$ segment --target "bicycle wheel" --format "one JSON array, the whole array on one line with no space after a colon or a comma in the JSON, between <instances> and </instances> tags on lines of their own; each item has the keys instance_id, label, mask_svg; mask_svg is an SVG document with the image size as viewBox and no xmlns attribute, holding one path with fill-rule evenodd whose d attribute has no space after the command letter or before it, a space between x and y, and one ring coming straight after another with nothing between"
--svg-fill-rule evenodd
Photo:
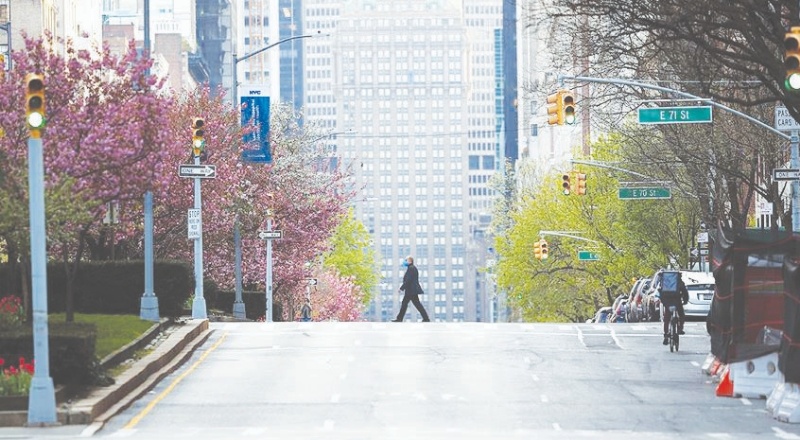
<instances>
[{"instance_id":1,"label":"bicycle wheel","mask_svg":"<svg viewBox=\"0 0 800 440\"><path fill-rule=\"evenodd\" d=\"M673 348L677 353L679 345L679 340L678 327L677 320L678 320L677 316L672 316L670 323L670 351L673 352Z\"/></svg>"}]
</instances>

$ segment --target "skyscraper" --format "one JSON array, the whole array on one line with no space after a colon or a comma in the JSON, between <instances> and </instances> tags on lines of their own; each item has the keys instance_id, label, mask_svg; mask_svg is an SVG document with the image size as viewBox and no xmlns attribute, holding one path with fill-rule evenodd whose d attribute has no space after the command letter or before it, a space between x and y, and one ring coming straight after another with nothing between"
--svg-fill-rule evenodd
<instances>
[{"instance_id":1,"label":"skyscraper","mask_svg":"<svg viewBox=\"0 0 800 440\"><path fill-rule=\"evenodd\" d=\"M399 300L397 289L403 273L400 263L405 256L413 255L420 270L420 282L426 294L421 298L433 319L447 321L473 321L486 319L485 294L480 267L485 256L477 239L488 222L493 194L487 185L499 162L497 111L495 104L495 30L501 27L502 2L498 0L453 1L413 0L404 2L307 0L303 3L305 32L332 32L332 37L305 40L305 89L306 117L338 131L348 130L354 134L338 137L336 144L344 165L353 165L354 187L362 190L355 211L373 235L376 250L381 260L381 285L368 313L371 320L388 321L397 311ZM419 318L414 310L409 318Z\"/></svg>"}]
</instances>

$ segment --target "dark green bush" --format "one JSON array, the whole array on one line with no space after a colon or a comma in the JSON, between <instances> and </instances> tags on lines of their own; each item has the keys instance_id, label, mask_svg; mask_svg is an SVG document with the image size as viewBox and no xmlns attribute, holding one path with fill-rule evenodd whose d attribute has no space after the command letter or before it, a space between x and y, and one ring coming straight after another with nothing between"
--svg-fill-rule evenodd
<instances>
[{"instance_id":1,"label":"dark green bush","mask_svg":"<svg viewBox=\"0 0 800 440\"><path fill-rule=\"evenodd\" d=\"M81 262L73 284L75 311L83 313L126 314L139 314L141 306L141 298L144 292L144 261L101 261L101 262ZM193 268L185 262L165 261L157 261L154 265L154 290L158 299L160 316L175 317L182 315L184 301L192 294L194 287ZM48 312L55 313L66 311L66 275L63 263L51 262L48 266ZM0 291L0 297L10 294L20 294L20 288L15 283L5 282L6 278L16 280L18 274L9 274L9 265L0 265L0 289L7 289L11 291Z\"/></svg>"},{"instance_id":2,"label":"dark green bush","mask_svg":"<svg viewBox=\"0 0 800 440\"><path fill-rule=\"evenodd\" d=\"M107 378L101 370L95 354L96 330L94 324L80 323L52 323L48 324L49 342L49 364L50 374L55 384L77 384L82 385L107 384ZM0 358L5 359L8 364L16 365L20 357L36 362L34 355L32 327L24 326L12 331L7 331L0 333Z\"/></svg>"},{"instance_id":3,"label":"dark green bush","mask_svg":"<svg viewBox=\"0 0 800 440\"><path fill-rule=\"evenodd\" d=\"M260 317L264 316L266 308L266 293L263 291L242 291L242 300L245 305L245 314L247 319L256 320ZM231 291L217 291L209 296L204 292L208 308L214 308L227 313L232 313L235 296L235 292ZM282 321L282 308L281 304L273 301L273 321L276 322Z\"/></svg>"}]
</instances>

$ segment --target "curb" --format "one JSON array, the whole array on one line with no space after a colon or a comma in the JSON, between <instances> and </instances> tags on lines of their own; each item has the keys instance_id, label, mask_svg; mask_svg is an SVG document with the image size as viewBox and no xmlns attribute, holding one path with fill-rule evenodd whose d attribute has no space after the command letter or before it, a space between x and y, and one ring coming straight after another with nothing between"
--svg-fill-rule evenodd
<instances>
[{"instance_id":1,"label":"curb","mask_svg":"<svg viewBox=\"0 0 800 440\"><path fill-rule=\"evenodd\" d=\"M137 361L117 378L115 384L107 387L98 387L90 389L88 395L77 398L74 402L61 405L57 410L58 425L92 424L99 430L107 420L126 408L133 402L155 386L158 382L178 368L210 335L208 319L188 321L172 334L151 353ZM0 412L0 427L27 426L27 411ZM162 324L156 324L147 332L156 334ZM136 345L138 340L120 350L128 349L130 345ZM105 361L118 354L116 352L103 360ZM180 326L180 322L174 325Z\"/></svg>"}]
</instances>

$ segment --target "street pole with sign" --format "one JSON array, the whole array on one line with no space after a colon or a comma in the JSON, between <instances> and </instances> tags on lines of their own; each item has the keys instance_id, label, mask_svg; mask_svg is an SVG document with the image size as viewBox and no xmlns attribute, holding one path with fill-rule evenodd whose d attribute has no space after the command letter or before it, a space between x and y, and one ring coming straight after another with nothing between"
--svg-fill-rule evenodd
<instances>
[{"instance_id":1,"label":"street pole with sign","mask_svg":"<svg viewBox=\"0 0 800 440\"><path fill-rule=\"evenodd\" d=\"M272 231L272 220L271 216L266 219L266 226L265 230L259 231L259 238L266 240L266 258L265 291L266 299L265 322L273 322L272 316L273 304L272 265L272 239L280 239L282 236L282 231Z\"/></svg>"}]
</instances>

